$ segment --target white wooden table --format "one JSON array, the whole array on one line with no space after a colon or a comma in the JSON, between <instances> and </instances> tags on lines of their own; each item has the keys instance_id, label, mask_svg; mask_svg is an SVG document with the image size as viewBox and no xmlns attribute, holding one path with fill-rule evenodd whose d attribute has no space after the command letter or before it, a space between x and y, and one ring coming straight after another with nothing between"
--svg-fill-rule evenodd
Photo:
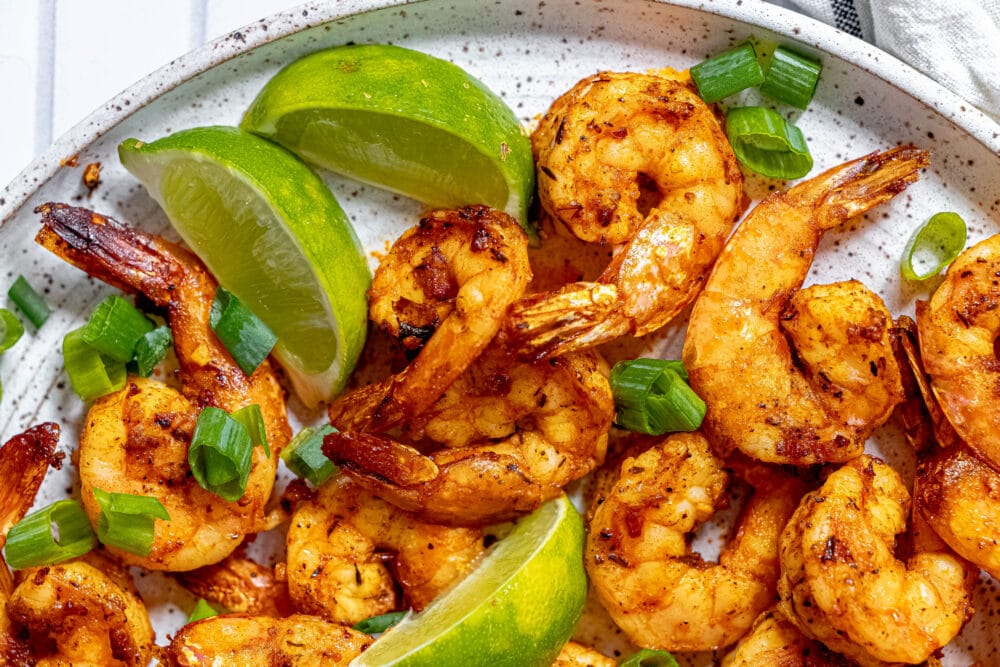
<instances>
[{"instance_id":1,"label":"white wooden table","mask_svg":"<svg viewBox=\"0 0 1000 667\"><path fill-rule=\"evenodd\" d=\"M0 104L0 185L6 184L54 141L101 104L147 74L192 49L265 16L298 5L298 0L0 0L0 89L4 98ZM787 7L784 0L770 0Z\"/></svg>"}]
</instances>

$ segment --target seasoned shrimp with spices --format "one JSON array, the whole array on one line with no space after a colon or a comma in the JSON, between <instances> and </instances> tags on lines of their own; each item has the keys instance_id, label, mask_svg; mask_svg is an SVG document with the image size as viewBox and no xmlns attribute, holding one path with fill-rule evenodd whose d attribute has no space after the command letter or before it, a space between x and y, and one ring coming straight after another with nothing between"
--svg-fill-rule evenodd
<instances>
[{"instance_id":1,"label":"seasoned shrimp with spices","mask_svg":"<svg viewBox=\"0 0 1000 667\"><path fill-rule=\"evenodd\" d=\"M532 275L527 252L528 238L516 221L507 214L485 206L470 206L455 210L434 210L396 241L375 272L369 295L370 319L415 356L403 371L385 381L342 396L330 406L330 419L348 430L383 431L426 410L482 352L498 331L509 304L522 295Z\"/></svg>"},{"instance_id":2,"label":"seasoned shrimp with spices","mask_svg":"<svg viewBox=\"0 0 1000 667\"><path fill-rule=\"evenodd\" d=\"M595 498L585 550L585 565L599 598L617 624L633 642L643 647L680 651L714 650L730 645L746 633L757 616L773 604L778 573L778 537L795 508L802 490L798 479L757 464L742 464L740 472L755 489L717 563L708 563L689 549L691 535L724 503L729 475L700 432L676 434L620 464L620 477L610 490Z\"/></svg>"},{"instance_id":3,"label":"seasoned shrimp with spices","mask_svg":"<svg viewBox=\"0 0 1000 667\"><path fill-rule=\"evenodd\" d=\"M944 280L928 302L917 302L916 318L922 362L931 379L931 387L941 409L960 437L996 470L1000 470L1000 403L997 399L997 388L1000 378L996 341L1000 332L1000 235L994 235L961 253L949 267Z\"/></svg>"},{"instance_id":4,"label":"seasoned shrimp with spices","mask_svg":"<svg viewBox=\"0 0 1000 667\"><path fill-rule=\"evenodd\" d=\"M733 226L746 207L742 177L737 161L713 111L700 99L689 80L671 71L650 74L602 72L582 80L552 104L531 137L537 165L539 199L544 210L586 242L615 245L613 259L595 283L572 283L553 292L531 295L513 305L504 331L525 358L534 359L600 344L627 334L643 336L667 324L696 297Z\"/></svg>"},{"instance_id":5,"label":"seasoned shrimp with spices","mask_svg":"<svg viewBox=\"0 0 1000 667\"><path fill-rule=\"evenodd\" d=\"M562 649L551 667L616 667L616 661L591 648L570 640Z\"/></svg>"},{"instance_id":6,"label":"seasoned shrimp with spices","mask_svg":"<svg viewBox=\"0 0 1000 667\"><path fill-rule=\"evenodd\" d=\"M421 519L437 523L476 526L511 519L534 510L544 502L561 494L563 486L586 475L603 461L614 410L606 363L595 351L584 351L530 364L514 361L503 347L491 346L431 407L409 424L409 438L420 445L421 450L387 437L357 432L338 432L325 437L323 451L360 485ZM420 452L434 450L429 456Z\"/></svg>"},{"instance_id":7,"label":"seasoned shrimp with spices","mask_svg":"<svg viewBox=\"0 0 1000 667\"><path fill-rule=\"evenodd\" d=\"M772 608L764 613L755 620L751 629L722 660L720 667L759 667L769 665L775 667L857 667L855 662L830 650L822 644L805 636L776 610Z\"/></svg>"},{"instance_id":8,"label":"seasoned shrimp with spices","mask_svg":"<svg viewBox=\"0 0 1000 667\"><path fill-rule=\"evenodd\" d=\"M915 180L928 161L927 153L908 146L858 158L765 199L746 217L727 244L692 311L683 348L683 359L693 389L708 405L703 427L715 446L726 452L737 449L761 461L802 465L849 460L861 454L872 431L886 421L903 397L902 381L890 338L892 319L880 298L855 280L800 290L824 232L892 198Z\"/></svg>"},{"instance_id":9,"label":"seasoned shrimp with spices","mask_svg":"<svg viewBox=\"0 0 1000 667\"><path fill-rule=\"evenodd\" d=\"M57 468L61 467L62 457L55 453L60 431L58 424L49 422L32 427L8 440L0 449L0 480L6 480L0 487L0 548L5 546L8 532L30 509L50 465ZM0 552L0 664L18 665L33 664L29 648L11 624L5 609L15 585L6 562Z\"/></svg>"},{"instance_id":10,"label":"seasoned shrimp with spices","mask_svg":"<svg viewBox=\"0 0 1000 667\"><path fill-rule=\"evenodd\" d=\"M373 642L370 636L352 628L313 616L297 614L283 618L278 618L240 614L227 614L204 619L185 625L173 638L167 650L170 665L178 667L215 667L221 665L271 665L285 667L345 667Z\"/></svg>"},{"instance_id":11,"label":"seasoned shrimp with spices","mask_svg":"<svg viewBox=\"0 0 1000 667\"><path fill-rule=\"evenodd\" d=\"M162 383L139 377L129 377L124 389L94 401L81 433L78 464L84 506L95 525L101 512L92 489L154 497L166 507L170 521L156 521L151 552L146 558L108 546L114 554L128 564L155 570L185 571L222 560L240 544L246 534L268 528L270 522L264 511L275 480L277 456L290 437L282 390L267 359L250 377L244 374L209 327L209 315L217 284L196 258L178 246L87 210L60 204L45 204L37 210L42 213L42 228L35 240L62 258L110 284L131 293L141 293L167 312L180 368L181 393ZM255 447L245 493L237 502L228 502L197 484L188 467L188 448L199 410L210 405L230 412L251 404L260 405L271 455L266 457L261 447Z\"/></svg>"},{"instance_id":12,"label":"seasoned shrimp with spices","mask_svg":"<svg viewBox=\"0 0 1000 667\"><path fill-rule=\"evenodd\" d=\"M189 571L176 573L175 577L183 586L197 597L233 613L243 613L255 616L269 616L280 617L289 615L293 608L284 577L279 577L273 568L262 565L246 557L240 548L221 562Z\"/></svg>"},{"instance_id":13,"label":"seasoned shrimp with spices","mask_svg":"<svg viewBox=\"0 0 1000 667\"><path fill-rule=\"evenodd\" d=\"M300 501L295 508L287 534L287 581L293 602L300 612L317 615L332 621L353 625L366 618L409 607L419 611L443 590L472 570L485 548L483 531L479 529L436 526L422 521L373 495L346 476L340 475L321 486L313 497ZM403 601L396 590L401 589Z\"/></svg>"},{"instance_id":14,"label":"seasoned shrimp with spices","mask_svg":"<svg viewBox=\"0 0 1000 667\"><path fill-rule=\"evenodd\" d=\"M820 489L805 496L781 536L780 611L804 633L865 666L889 663L921 663L955 637L972 613L971 595L979 570L949 550L926 526L916 521L911 526L911 554L905 562L896 557L896 537L905 531L910 513L910 495L898 473L881 460L863 454L830 474Z\"/></svg>"},{"instance_id":15,"label":"seasoned shrimp with spices","mask_svg":"<svg viewBox=\"0 0 1000 667\"><path fill-rule=\"evenodd\" d=\"M118 563L93 551L82 558L50 566L29 568L19 573L19 582L8 600L6 609L12 624L27 633L32 652L31 664L41 666L146 667L154 652L154 636L147 611L129 573Z\"/></svg>"}]
</instances>

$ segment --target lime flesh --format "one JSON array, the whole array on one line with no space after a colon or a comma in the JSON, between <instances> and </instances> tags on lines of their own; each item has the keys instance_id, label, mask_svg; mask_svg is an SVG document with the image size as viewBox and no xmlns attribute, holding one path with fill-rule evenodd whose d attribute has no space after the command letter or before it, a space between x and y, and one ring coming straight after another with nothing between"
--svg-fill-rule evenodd
<instances>
[{"instance_id":1,"label":"lime flesh","mask_svg":"<svg viewBox=\"0 0 1000 667\"><path fill-rule=\"evenodd\" d=\"M289 65L269 81L247 111L240 126L277 142L310 162L443 208L484 203L509 213L527 227L527 208L535 183L530 144L518 120L502 100L471 75L451 63L411 50L389 45L352 45L316 52Z\"/></svg>"},{"instance_id":2,"label":"lime flesh","mask_svg":"<svg viewBox=\"0 0 1000 667\"><path fill-rule=\"evenodd\" d=\"M499 541L474 571L418 613L409 615L351 663L351 667L386 665L435 665L548 666L552 663L570 637L582 611L586 596L586 578L583 566L583 532L582 519L564 495L546 504L517 523L511 533Z\"/></svg>"},{"instance_id":3,"label":"lime flesh","mask_svg":"<svg viewBox=\"0 0 1000 667\"><path fill-rule=\"evenodd\" d=\"M153 198L159 202L176 230L219 280L272 329L279 338L274 354L283 365L301 400L310 405L329 399L342 388L362 349L366 326L366 291L371 277L359 242L345 215L324 183L302 162L279 147L235 128L211 127L183 131L148 144L130 138L118 147L123 165L141 180Z\"/></svg>"}]
</instances>

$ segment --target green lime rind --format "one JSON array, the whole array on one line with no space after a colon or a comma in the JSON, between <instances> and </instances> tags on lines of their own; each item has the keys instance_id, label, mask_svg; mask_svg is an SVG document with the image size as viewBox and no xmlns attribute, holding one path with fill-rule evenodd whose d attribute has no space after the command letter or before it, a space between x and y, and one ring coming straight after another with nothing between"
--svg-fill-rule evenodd
<instances>
[{"instance_id":1,"label":"green lime rind","mask_svg":"<svg viewBox=\"0 0 1000 667\"><path fill-rule=\"evenodd\" d=\"M366 333L367 309L365 294L371 278L361 245L345 214L324 182L303 162L277 145L236 128L216 126L184 130L149 143L130 138L119 145L121 163L142 182L153 198L162 206L178 233L208 266L220 283L251 308L280 338L273 353L285 368L300 398L310 406L341 391L361 352Z\"/></svg>"},{"instance_id":2,"label":"green lime rind","mask_svg":"<svg viewBox=\"0 0 1000 667\"><path fill-rule=\"evenodd\" d=\"M352 662L350 667L365 667L379 665L434 666L483 664L492 666L549 667L571 636L585 604L587 586L582 553L584 537L582 519L567 498L563 496L548 503L518 522L510 534L499 541L474 571L418 613L409 615Z\"/></svg>"},{"instance_id":3,"label":"green lime rind","mask_svg":"<svg viewBox=\"0 0 1000 667\"><path fill-rule=\"evenodd\" d=\"M243 116L241 127L281 144L313 164L410 196L433 206L452 207L470 204L487 204L515 216L531 235L527 211L534 188L534 168L528 135L510 108L481 82L452 63L415 51L391 45L348 45L316 52L289 64L268 82Z\"/></svg>"}]
</instances>

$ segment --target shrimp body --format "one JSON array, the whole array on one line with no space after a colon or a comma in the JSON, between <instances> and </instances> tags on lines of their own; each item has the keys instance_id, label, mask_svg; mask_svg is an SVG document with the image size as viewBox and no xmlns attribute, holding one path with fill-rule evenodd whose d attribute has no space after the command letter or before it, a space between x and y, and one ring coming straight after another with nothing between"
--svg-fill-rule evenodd
<instances>
[{"instance_id":1,"label":"shrimp body","mask_svg":"<svg viewBox=\"0 0 1000 667\"><path fill-rule=\"evenodd\" d=\"M564 646L551 667L615 667L617 664L615 660L604 655L596 650L573 641L570 641Z\"/></svg>"},{"instance_id":2,"label":"shrimp body","mask_svg":"<svg viewBox=\"0 0 1000 667\"><path fill-rule=\"evenodd\" d=\"M720 667L759 667L766 664L775 667L855 667L856 663L845 657L831 651L820 643L805 636L775 609L770 609L755 620L752 628L723 659Z\"/></svg>"},{"instance_id":3,"label":"shrimp body","mask_svg":"<svg viewBox=\"0 0 1000 667\"><path fill-rule=\"evenodd\" d=\"M124 389L94 401L80 437L79 462L83 504L95 525L101 512L92 489L155 497L167 508L171 521L157 521L151 552L147 558L109 547L123 562L156 570L189 570L222 560L241 543L245 535L267 527L264 510L275 479L277 456L290 437L283 392L267 360L249 377L237 366L209 326L209 314L217 285L197 259L177 246L90 211L56 203L40 206L43 227L36 240L60 257L108 283L133 293L140 293L167 311L180 369L181 392L150 380L131 376ZM252 453L252 465L244 496L232 504L198 486L188 467L188 447L199 409L211 405L230 412L251 404L260 405L271 454L268 458L258 446Z\"/></svg>"},{"instance_id":4,"label":"shrimp body","mask_svg":"<svg viewBox=\"0 0 1000 667\"><path fill-rule=\"evenodd\" d=\"M1000 379L995 343L1000 331L1000 282L996 279L1000 270L1000 235L995 235L966 250L951 264L943 281L928 303L918 303L916 314L922 362L931 379L931 387L943 412L960 437L996 470L1000 470L1000 404L997 400L996 388Z\"/></svg>"},{"instance_id":5,"label":"shrimp body","mask_svg":"<svg viewBox=\"0 0 1000 667\"><path fill-rule=\"evenodd\" d=\"M443 590L471 570L485 549L482 530L469 528L452 528L427 524L373 495L345 476L338 476L319 487L314 498L302 501L296 506L287 535L287 579L291 596L298 611L351 625L367 618L399 609L401 605L396 589L398 583L409 606L419 611Z\"/></svg>"},{"instance_id":6,"label":"shrimp body","mask_svg":"<svg viewBox=\"0 0 1000 667\"><path fill-rule=\"evenodd\" d=\"M527 250L527 237L514 219L504 213L485 206L469 206L458 210L434 210L396 241L375 272L370 291L370 320L400 342L405 350L417 355L401 373L378 385L345 395L329 407L332 421L342 423L349 421L354 429L384 430L425 411L472 362L497 333L509 304L522 295L532 276Z\"/></svg>"},{"instance_id":7,"label":"shrimp body","mask_svg":"<svg viewBox=\"0 0 1000 667\"><path fill-rule=\"evenodd\" d=\"M716 563L707 563L689 549L691 534L723 504L728 478L721 461L713 455L703 434L675 434L640 454L622 461L620 477L609 492L596 497L584 556L588 573L603 605L626 635L639 646L677 651L715 650L733 643L746 632L756 617L773 603L778 572L777 540L799 497L798 481L771 471L755 470L749 475L756 491L745 507L732 537Z\"/></svg>"},{"instance_id":8,"label":"shrimp body","mask_svg":"<svg viewBox=\"0 0 1000 667\"><path fill-rule=\"evenodd\" d=\"M713 110L700 99L689 82L678 81L676 75L601 72L579 82L552 104L531 137L538 170L539 196L543 209L584 241L616 245L612 261L595 283L575 283L551 293L534 295L515 305L504 329L530 359L600 344L625 334L644 335L668 323L696 297L735 222L745 209L742 174Z\"/></svg>"},{"instance_id":9,"label":"shrimp body","mask_svg":"<svg viewBox=\"0 0 1000 667\"><path fill-rule=\"evenodd\" d=\"M279 665L283 667L345 667L373 642L371 637L352 628L312 616L297 614L284 618L277 618L236 614L227 614L204 619L186 625L176 634L167 650L171 665L179 667L215 667L221 665Z\"/></svg>"},{"instance_id":10,"label":"shrimp body","mask_svg":"<svg viewBox=\"0 0 1000 667\"><path fill-rule=\"evenodd\" d=\"M965 446L954 446L946 449L940 449L922 460L918 468L914 492L916 509L942 539L957 553L985 570L996 578L1000 578L1000 474L978 458L975 453Z\"/></svg>"},{"instance_id":11,"label":"shrimp body","mask_svg":"<svg viewBox=\"0 0 1000 667\"><path fill-rule=\"evenodd\" d=\"M972 613L971 593L978 571L941 544L930 531L920 531L913 540L913 555L904 563L895 557L896 536L906 530L910 507L910 496L898 474L879 459L863 456L849 462L831 474L819 490L805 496L781 537L780 609L802 632L863 665L922 662L952 639Z\"/></svg>"},{"instance_id":12,"label":"shrimp body","mask_svg":"<svg viewBox=\"0 0 1000 667\"><path fill-rule=\"evenodd\" d=\"M14 624L23 628L32 637L32 646L45 646L45 639L53 643L55 649L49 655L34 653L32 663L36 665L112 667L127 666L143 667L149 663L153 652L153 633L147 612L129 574L120 566L107 558L90 555L85 558L45 567L31 568L24 571L7 604L7 613Z\"/></svg>"},{"instance_id":13,"label":"shrimp body","mask_svg":"<svg viewBox=\"0 0 1000 667\"><path fill-rule=\"evenodd\" d=\"M855 281L800 291L823 232L893 197L918 178L918 170L927 164L927 153L906 146L854 160L765 199L749 214L729 240L691 314L682 355L693 388L708 404L704 427L714 444L725 452L737 448L757 460L800 465L845 461L860 455L871 432L888 419L894 406L904 399L900 373L890 340L891 318L880 298Z\"/></svg>"},{"instance_id":14,"label":"shrimp body","mask_svg":"<svg viewBox=\"0 0 1000 667\"><path fill-rule=\"evenodd\" d=\"M532 364L513 361L502 347L490 347L432 406L410 424L410 438L422 444L420 450L389 438L346 430L326 436L323 451L363 487L423 520L451 525L481 525L507 520L534 510L544 502L561 494L563 486L586 475L603 461L614 408L605 362L596 352L586 351ZM429 456L420 452L437 448Z\"/></svg>"}]
</instances>

